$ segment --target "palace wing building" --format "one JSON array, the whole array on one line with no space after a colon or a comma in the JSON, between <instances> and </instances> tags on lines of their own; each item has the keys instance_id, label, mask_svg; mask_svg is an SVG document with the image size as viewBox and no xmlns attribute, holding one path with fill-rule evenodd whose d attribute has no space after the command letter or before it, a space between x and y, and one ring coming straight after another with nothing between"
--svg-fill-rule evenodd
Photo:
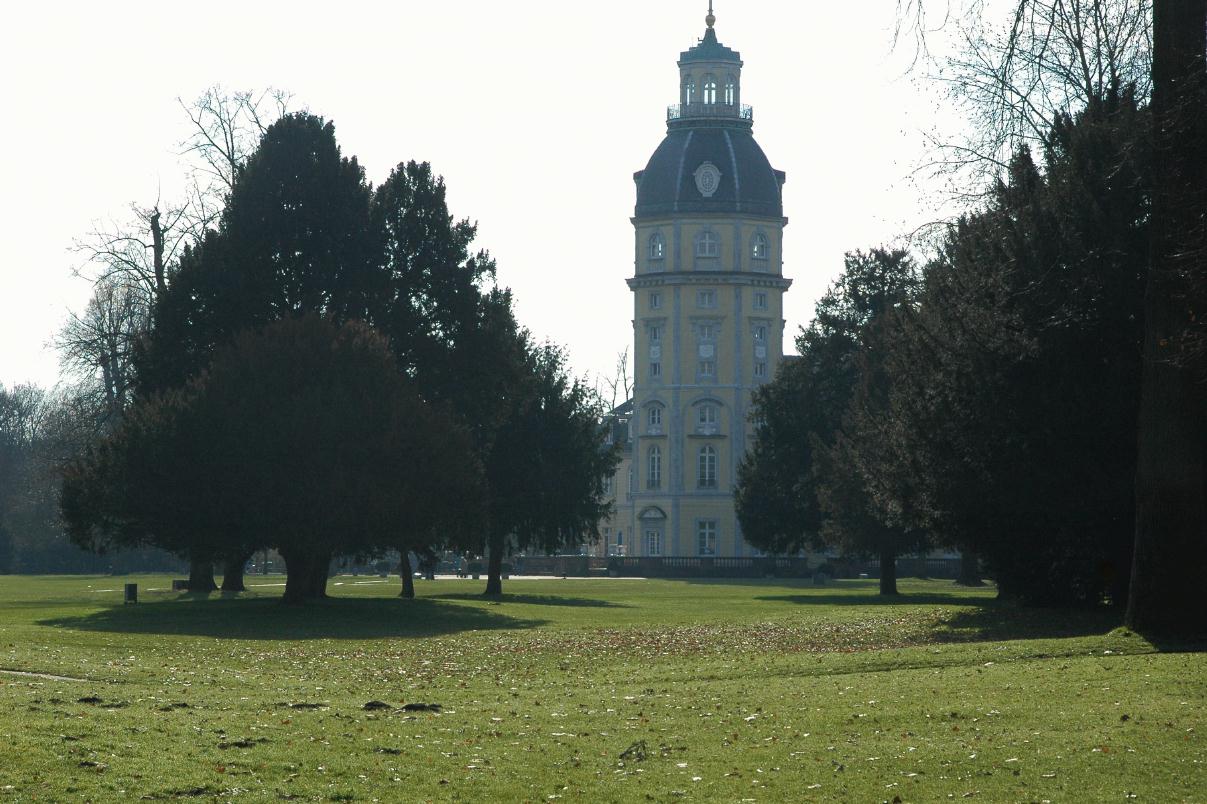
<instances>
[{"instance_id":1,"label":"palace wing building","mask_svg":"<svg viewBox=\"0 0 1207 804\"><path fill-rule=\"evenodd\" d=\"M624 439L625 458L609 486L616 500L615 514L602 525L600 552L636 556L749 556L758 553L743 540L732 499L737 467L753 435L749 419L752 390L772 378L783 355L782 297L792 281L783 277L783 172L774 169L753 137L753 112L742 100L740 54L719 42L710 8L704 38L679 57L679 102L667 112L667 134L645 167L634 175L636 186L634 275L626 281L633 293L634 354L634 397L614 412L611 436Z\"/></svg>"}]
</instances>

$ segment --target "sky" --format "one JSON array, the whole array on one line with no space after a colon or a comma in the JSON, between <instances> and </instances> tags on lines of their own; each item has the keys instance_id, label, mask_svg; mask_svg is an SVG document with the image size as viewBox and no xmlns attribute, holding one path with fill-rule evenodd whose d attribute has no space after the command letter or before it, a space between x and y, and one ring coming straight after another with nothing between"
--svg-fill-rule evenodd
<instances>
[{"instance_id":1,"label":"sky","mask_svg":"<svg viewBox=\"0 0 1207 804\"><path fill-rule=\"evenodd\" d=\"M132 202L146 206L182 196L187 171L179 144L190 132L178 99L190 101L215 84L231 90L277 87L293 93L292 106L332 119L344 155L357 155L370 181L379 184L399 161L429 161L446 182L451 212L478 222L478 240L498 261L498 281L515 292L519 320L537 336L565 346L575 374L608 375L631 338L631 296L624 280L633 274L633 172L642 169L665 134L665 107L677 101L677 56L704 35L707 0L615 0L605 3L540 0L397 0L389 4L213 1L202 4L147 2L26 4L6 7L0 50L7 119L0 133L0 384L59 382L58 359L50 343L72 310L81 311L91 291L72 243L108 220L123 220ZM795 282L785 299L786 343L810 319L816 301L841 270L845 251L888 243L941 215L932 191L912 178L926 155L926 134L951 126L951 111L911 67L913 44L893 48L897 4L889 0L795 3L778 0L715 0L719 41L743 54L742 100L754 106L754 133L775 168L786 171L784 273Z\"/></svg>"}]
</instances>

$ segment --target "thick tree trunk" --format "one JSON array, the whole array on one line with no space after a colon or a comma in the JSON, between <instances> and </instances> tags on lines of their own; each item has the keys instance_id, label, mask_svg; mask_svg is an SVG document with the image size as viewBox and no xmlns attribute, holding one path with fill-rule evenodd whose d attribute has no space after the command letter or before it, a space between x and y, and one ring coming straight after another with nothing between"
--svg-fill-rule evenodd
<instances>
[{"instance_id":1,"label":"thick tree trunk","mask_svg":"<svg viewBox=\"0 0 1207 804\"><path fill-rule=\"evenodd\" d=\"M287 579L283 601L290 604L299 604L308 600L325 598L329 567L331 559L329 555L309 553L292 553L281 553L286 565Z\"/></svg>"},{"instance_id":2,"label":"thick tree trunk","mask_svg":"<svg viewBox=\"0 0 1207 804\"><path fill-rule=\"evenodd\" d=\"M410 599L415 597L415 591L412 565L408 551L403 550L399 567L399 571L402 579L402 586L401 597Z\"/></svg>"},{"instance_id":3,"label":"thick tree trunk","mask_svg":"<svg viewBox=\"0 0 1207 804\"><path fill-rule=\"evenodd\" d=\"M503 539L492 540L489 546L487 572L488 576L486 589L483 595L490 596L501 596L502 592L501 577L501 571L503 556Z\"/></svg>"},{"instance_id":4,"label":"thick tree trunk","mask_svg":"<svg viewBox=\"0 0 1207 804\"><path fill-rule=\"evenodd\" d=\"M223 580L221 586L221 592L241 592L246 591L244 580L244 570L247 560L251 558L252 552L229 556L225 559L223 569Z\"/></svg>"},{"instance_id":5,"label":"thick tree trunk","mask_svg":"<svg viewBox=\"0 0 1207 804\"><path fill-rule=\"evenodd\" d=\"M217 590L214 575L214 569L212 561L194 558L190 560L189 581L189 591L207 593Z\"/></svg>"},{"instance_id":6,"label":"thick tree trunk","mask_svg":"<svg viewBox=\"0 0 1207 804\"><path fill-rule=\"evenodd\" d=\"M1207 314L1203 299L1207 276L1207 235L1204 231L1205 185L1207 181L1207 63L1207 0L1155 0L1153 38L1154 183L1151 228L1152 256L1145 299L1145 336L1136 482L1136 536L1126 623L1142 633L1207 635L1207 608L1201 600L1201 572L1207 564L1207 484L1203 395L1195 380L1201 378L1202 356L1188 354L1183 347L1185 333L1193 317Z\"/></svg>"},{"instance_id":7,"label":"thick tree trunk","mask_svg":"<svg viewBox=\"0 0 1207 804\"><path fill-rule=\"evenodd\" d=\"M958 576L956 581L957 585L973 587L980 587L985 585L981 577L979 562L979 558L976 553L965 549L961 554Z\"/></svg>"},{"instance_id":8,"label":"thick tree trunk","mask_svg":"<svg viewBox=\"0 0 1207 804\"><path fill-rule=\"evenodd\" d=\"M879 558L880 572L879 595L897 595L896 551L892 545L886 544L881 546Z\"/></svg>"}]
</instances>

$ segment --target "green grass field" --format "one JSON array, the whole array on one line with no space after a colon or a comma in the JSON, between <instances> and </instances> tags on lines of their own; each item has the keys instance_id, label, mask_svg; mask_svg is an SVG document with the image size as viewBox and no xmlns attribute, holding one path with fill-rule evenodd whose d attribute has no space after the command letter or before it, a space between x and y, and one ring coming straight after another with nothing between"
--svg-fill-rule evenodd
<instances>
[{"instance_id":1,"label":"green grass field","mask_svg":"<svg viewBox=\"0 0 1207 804\"><path fill-rule=\"evenodd\" d=\"M0 577L0 739L0 801L200 798L347 801L905 801L1207 801L1207 750L1204 746L1207 654L1151 644L1118 628L1108 614L1021 610L995 603L992 590L963 591L948 582L904 580L899 601L879 601L873 581L832 583L603 580L512 580L501 603L481 600L482 581L417 581L417 600L397 600L398 579L336 577L327 602L296 609L279 604L282 578L251 578L247 595L194 597L166 591L167 577ZM142 603L121 605L121 583L138 581ZM440 713L403 709L417 703L441 705Z\"/></svg>"}]
</instances>

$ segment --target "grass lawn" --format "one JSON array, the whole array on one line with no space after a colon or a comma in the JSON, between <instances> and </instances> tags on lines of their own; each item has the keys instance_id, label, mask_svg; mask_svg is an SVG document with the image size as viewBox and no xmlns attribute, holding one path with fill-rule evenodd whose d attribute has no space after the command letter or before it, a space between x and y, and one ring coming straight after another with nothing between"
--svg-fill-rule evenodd
<instances>
[{"instance_id":1,"label":"grass lawn","mask_svg":"<svg viewBox=\"0 0 1207 804\"><path fill-rule=\"evenodd\" d=\"M879 601L873 580L822 586L786 581L511 580L501 603L478 598L484 581L417 581L418 600L397 600L398 579L336 577L328 601L298 609L280 605L283 578L251 578L247 595L194 597L168 591L169 578L0 577L0 801L215 798L359 801L904 801L1207 801L1207 654L1167 646L1162 650L1121 630L1108 614L1020 610L995 603L992 590L962 590L948 582L904 580L899 601ZM142 603L122 606L121 583L138 581ZM405 710L416 703L441 705L441 712Z\"/></svg>"}]
</instances>

